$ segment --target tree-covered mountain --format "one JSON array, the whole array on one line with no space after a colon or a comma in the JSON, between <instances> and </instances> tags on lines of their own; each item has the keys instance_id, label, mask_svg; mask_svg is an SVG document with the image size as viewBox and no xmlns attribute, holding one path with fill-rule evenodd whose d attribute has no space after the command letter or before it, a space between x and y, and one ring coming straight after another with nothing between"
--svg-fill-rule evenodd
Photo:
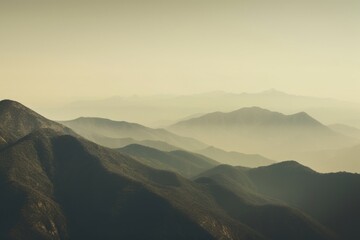
<instances>
[{"instance_id":1,"label":"tree-covered mountain","mask_svg":"<svg viewBox=\"0 0 360 240\"><path fill-rule=\"evenodd\" d=\"M3 195L0 199L0 238L12 240L19 239L49 240L58 239L229 239L239 240L262 239L312 239L317 240L333 239L331 232L311 218L287 206L264 202L260 204L244 203L241 196L221 186L207 181L193 182L173 172L151 168L128 156L65 132L56 130L62 125L56 124L53 130L51 121L40 118L47 123L33 129L28 133L16 135L12 143L7 145L0 150L0 191ZM0 122L6 136L11 135L13 121ZM21 120L25 129L31 129L34 118L27 124L25 117ZM23 107L21 115L26 116L28 110Z\"/></svg>"},{"instance_id":2,"label":"tree-covered mountain","mask_svg":"<svg viewBox=\"0 0 360 240\"><path fill-rule=\"evenodd\" d=\"M73 131L66 127L58 123L49 120L30 109L19 103L15 101L9 100L2 100L0 103L0 146L5 143L9 144L39 128L50 128L58 132L63 133L71 134L76 135Z\"/></svg>"},{"instance_id":3,"label":"tree-covered mountain","mask_svg":"<svg viewBox=\"0 0 360 240\"><path fill-rule=\"evenodd\" d=\"M184 176L189 178L197 175L217 165L220 165L220 163L199 154L178 150L167 152L162 151L152 148L140 145L133 144L117 150L122 153L127 154L135 158L139 161L146 165L157 168L171 171L176 172Z\"/></svg>"},{"instance_id":4,"label":"tree-covered mountain","mask_svg":"<svg viewBox=\"0 0 360 240\"><path fill-rule=\"evenodd\" d=\"M238 191L242 192L242 189L250 189L251 195L245 195L246 199L259 200L259 196L266 199L291 206L304 212L332 230L342 239L347 239L352 240L359 239L360 235L359 229L360 225L360 174L341 173L321 174L294 161L287 161L268 166L256 168L246 168L226 166L221 165L207 171L198 176L197 179L209 178L224 187L230 189L234 192Z\"/></svg>"}]
</instances>

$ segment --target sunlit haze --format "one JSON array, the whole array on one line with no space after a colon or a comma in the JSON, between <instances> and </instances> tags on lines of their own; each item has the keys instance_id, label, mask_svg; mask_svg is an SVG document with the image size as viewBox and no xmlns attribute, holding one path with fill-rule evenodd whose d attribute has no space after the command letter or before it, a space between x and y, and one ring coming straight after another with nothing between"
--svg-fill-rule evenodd
<instances>
[{"instance_id":1,"label":"sunlit haze","mask_svg":"<svg viewBox=\"0 0 360 240\"><path fill-rule=\"evenodd\" d=\"M360 84L360 1L321 1L261 1L257 0L231 1L183 1L178 0L162 1L92 1L70 0L56 1L0 0L0 64L1 98L9 98L35 105L69 102L82 99L98 99L116 96L167 94L189 94L222 90L230 92L257 92L272 88L295 94L320 97L328 97L360 102L358 91Z\"/></svg>"}]
</instances>

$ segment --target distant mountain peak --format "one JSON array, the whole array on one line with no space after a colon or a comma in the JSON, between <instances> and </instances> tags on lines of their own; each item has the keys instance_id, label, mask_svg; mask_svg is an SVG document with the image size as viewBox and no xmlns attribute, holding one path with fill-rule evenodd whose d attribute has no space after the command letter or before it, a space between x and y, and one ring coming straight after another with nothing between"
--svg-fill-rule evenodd
<instances>
[{"instance_id":1,"label":"distant mountain peak","mask_svg":"<svg viewBox=\"0 0 360 240\"><path fill-rule=\"evenodd\" d=\"M316 173L316 171L315 171L310 168L305 166L294 160L287 160L289 161L285 161L273 164L269 166L262 167L256 168L259 169L271 169L281 171L285 171L289 173L299 172L303 172Z\"/></svg>"},{"instance_id":2,"label":"distant mountain peak","mask_svg":"<svg viewBox=\"0 0 360 240\"><path fill-rule=\"evenodd\" d=\"M73 120L63 121L59 122L62 123L66 125L66 123L74 122L75 123L84 123L103 124L113 124L119 126L131 126L142 127L146 127L139 124L125 121L119 121L105 118L99 117L80 117L75 119Z\"/></svg>"},{"instance_id":3,"label":"distant mountain peak","mask_svg":"<svg viewBox=\"0 0 360 240\"><path fill-rule=\"evenodd\" d=\"M271 111L267 109L256 106L252 106L250 107L246 107L238 109L232 112L229 113L277 113L272 111Z\"/></svg>"},{"instance_id":4,"label":"distant mountain peak","mask_svg":"<svg viewBox=\"0 0 360 240\"><path fill-rule=\"evenodd\" d=\"M290 95L285 92L278 90L274 88L272 88L261 92L260 93L260 94L264 94L275 95L283 95L287 96Z\"/></svg>"},{"instance_id":5,"label":"distant mountain peak","mask_svg":"<svg viewBox=\"0 0 360 240\"><path fill-rule=\"evenodd\" d=\"M259 125L285 125L289 124L294 125L301 125L314 126L323 128L327 128L315 119L306 113L302 112L297 113L288 115L263 108L256 106L248 107L241 108L231 112L215 112L211 113L198 117L178 122L175 126L190 124L221 124L229 126L230 125L250 125L254 124Z\"/></svg>"}]
</instances>

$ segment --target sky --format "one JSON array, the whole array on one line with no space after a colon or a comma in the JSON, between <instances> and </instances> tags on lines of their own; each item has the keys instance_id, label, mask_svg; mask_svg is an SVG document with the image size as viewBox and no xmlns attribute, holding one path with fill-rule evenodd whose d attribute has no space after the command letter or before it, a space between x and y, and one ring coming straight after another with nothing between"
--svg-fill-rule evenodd
<instances>
[{"instance_id":1,"label":"sky","mask_svg":"<svg viewBox=\"0 0 360 240\"><path fill-rule=\"evenodd\" d=\"M257 92L272 88L294 94L336 98L360 102L360 1L348 0L315 0L309 1L253 0L223 1L207 0L159 0L103 1L87 0L0 0L0 98L8 98L28 103L46 104L84 99L97 99L120 95L189 94L219 90L233 92Z\"/></svg>"}]
</instances>

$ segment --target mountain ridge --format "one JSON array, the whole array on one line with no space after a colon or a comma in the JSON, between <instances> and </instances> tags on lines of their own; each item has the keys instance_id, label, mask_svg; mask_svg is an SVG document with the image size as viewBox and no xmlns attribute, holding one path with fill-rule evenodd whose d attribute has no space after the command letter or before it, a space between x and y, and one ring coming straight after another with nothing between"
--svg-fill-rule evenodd
<instances>
[{"instance_id":1,"label":"mountain ridge","mask_svg":"<svg viewBox=\"0 0 360 240\"><path fill-rule=\"evenodd\" d=\"M175 173L146 166L135 159L66 132L44 127L45 123L31 130L33 120L29 119L31 132L18 138L11 144L0 150L0 190L4 195L0 200L0 237L8 240L23 239L35 240L86 239L168 239L180 240L185 239L224 239L238 240L289 239L300 240L304 238L318 240L323 239L329 240L334 238L329 232L316 224L310 217L303 217L300 212L294 212L285 206L252 207L238 203L238 196L221 187L193 182ZM228 199L237 214L244 206L252 213L243 217L230 214L227 204ZM287 219L293 224L280 225L267 220L275 214L280 219ZM256 211L258 217L254 223L252 216ZM48 120L47 125L52 126L52 122ZM227 193L223 196L216 193ZM26 119L22 122L26 125Z\"/></svg>"},{"instance_id":2,"label":"mountain ridge","mask_svg":"<svg viewBox=\"0 0 360 240\"><path fill-rule=\"evenodd\" d=\"M243 153L255 153L275 159L292 159L300 157L302 152L308 152L341 148L359 144L359 139L348 137L332 130L304 112L288 115L257 107L248 107L229 112L216 112L203 115L203 116L176 123L168 128L171 132L198 139L209 145L219 147L228 151L235 151Z\"/></svg>"},{"instance_id":3,"label":"mountain ridge","mask_svg":"<svg viewBox=\"0 0 360 240\"><path fill-rule=\"evenodd\" d=\"M107 141L101 141L102 138L132 138L138 141L147 140L158 141L162 141L175 146L189 150L199 149L207 146L206 145L197 140L177 135L170 132L164 129L154 129L135 123L131 123L124 121L115 121L103 118L82 117L74 120L59 122L69 127L79 134L102 145L108 146Z\"/></svg>"}]
</instances>

